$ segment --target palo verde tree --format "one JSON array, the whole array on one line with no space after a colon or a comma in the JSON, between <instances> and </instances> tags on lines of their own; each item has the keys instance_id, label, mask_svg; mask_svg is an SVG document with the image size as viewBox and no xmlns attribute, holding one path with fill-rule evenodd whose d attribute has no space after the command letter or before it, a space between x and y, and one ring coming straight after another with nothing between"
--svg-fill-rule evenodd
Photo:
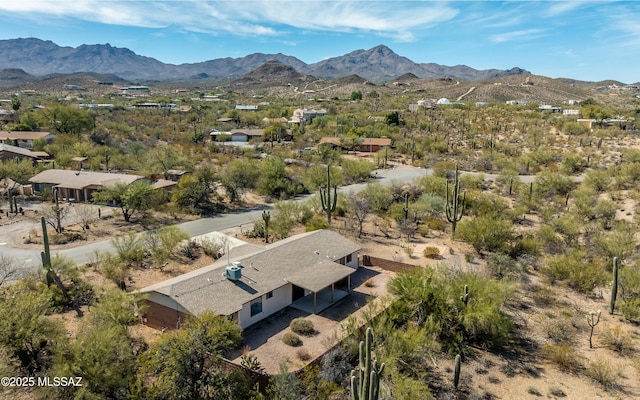
<instances>
[{"instance_id":1,"label":"palo verde tree","mask_svg":"<svg viewBox=\"0 0 640 400\"><path fill-rule=\"evenodd\" d=\"M248 385L242 376L229 372L221 367L221 352L240 346L241 334L239 326L234 322L212 312L204 312L198 316L187 319L183 329L163 335L149 350L143 357L139 379L147 385L144 398L155 399L164 399L168 398L180 400L197 399L248 399Z\"/></svg>"},{"instance_id":2,"label":"palo verde tree","mask_svg":"<svg viewBox=\"0 0 640 400\"><path fill-rule=\"evenodd\" d=\"M54 131L59 133L79 136L93 129L95 122L95 114L86 110L71 106L59 105L60 104L49 107L42 110L44 120L47 121L48 126Z\"/></svg>"},{"instance_id":3,"label":"palo verde tree","mask_svg":"<svg viewBox=\"0 0 640 400\"><path fill-rule=\"evenodd\" d=\"M104 187L93 193L93 200L100 203L107 203L111 202L120 207L125 221L130 222L131 217L137 212L141 212L147 210L156 204L153 187L150 183L138 181L129 184L119 183L110 187Z\"/></svg>"}]
</instances>

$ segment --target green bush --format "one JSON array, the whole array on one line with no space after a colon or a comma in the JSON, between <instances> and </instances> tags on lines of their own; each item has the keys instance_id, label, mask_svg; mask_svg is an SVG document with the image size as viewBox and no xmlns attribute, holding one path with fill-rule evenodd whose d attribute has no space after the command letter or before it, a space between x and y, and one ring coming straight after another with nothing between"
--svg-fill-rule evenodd
<instances>
[{"instance_id":1,"label":"green bush","mask_svg":"<svg viewBox=\"0 0 640 400\"><path fill-rule=\"evenodd\" d=\"M498 279L511 278L516 278L521 271L521 269L517 262L514 259L507 255L502 253L494 253L489 256L487 264L487 267L494 278Z\"/></svg>"},{"instance_id":2,"label":"green bush","mask_svg":"<svg viewBox=\"0 0 640 400\"><path fill-rule=\"evenodd\" d=\"M297 347L302 345L302 341L299 336L293 333L289 332L288 332L283 335L282 341L286 344L293 347Z\"/></svg>"},{"instance_id":3,"label":"green bush","mask_svg":"<svg viewBox=\"0 0 640 400\"><path fill-rule=\"evenodd\" d=\"M572 249L567 253L549 257L547 260L547 266L544 271L553 281L563 281L570 287L587 294L591 293L596 287L604 285L609 279L605 266L598 260L588 260L584 251Z\"/></svg>"},{"instance_id":4,"label":"green bush","mask_svg":"<svg viewBox=\"0 0 640 400\"><path fill-rule=\"evenodd\" d=\"M509 246L515 235L512 224L509 221L487 216L482 216L477 218L463 219L459 224L456 231L456 236L472 245L477 252L486 251L494 252L508 250Z\"/></svg>"},{"instance_id":5,"label":"green bush","mask_svg":"<svg viewBox=\"0 0 640 400\"><path fill-rule=\"evenodd\" d=\"M427 246L423 251L423 253L424 257L432 259L439 259L440 257L440 251L437 247Z\"/></svg>"},{"instance_id":6,"label":"green bush","mask_svg":"<svg viewBox=\"0 0 640 400\"><path fill-rule=\"evenodd\" d=\"M316 215L314 216L308 220L305 226L305 230L308 232L328 228L329 226L327 219L325 215Z\"/></svg>"},{"instance_id":7,"label":"green bush","mask_svg":"<svg viewBox=\"0 0 640 400\"><path fill-rule=\"evenodd\" d=\"M292 320L289 326L292 331L298 334L305 336L311 336L316 332L314 326L312 322L304 318L296 318Z\"/></svg>"},{"instance_id":8,"label":"green bush","mask_svg":"<svg viewBox=\"0 0 640 400\"><path fill-rule=\"evenodd\" d=\"M508 339L512 324L508 316L502 312L501 308L513 293L513 286L507 283L481 277L475 274L457 271L453 272L443 268L437 268L432 270L414 269L399 274L388 283L389 292L398 298L388 312L388 316L395 326L415 325L423 329L422 335L434 335L438 337L447 351L458 351L459 346L468 344L490 347L497 347L505 343ZM459 299L464 292L466 284L471 298L466 305Z\"/></svg>"},{"instance_id":9,"label":"green bush","mask_svg":"<svg viewBox=\"0 0 640 400\"><path fill-rule=\"evenodd\" d=\"M566 344L547 344L542 350L543 356L560 367L572 372L580 369L581 365L579 356L573 346Z\"/></svg>"}]
</instances>

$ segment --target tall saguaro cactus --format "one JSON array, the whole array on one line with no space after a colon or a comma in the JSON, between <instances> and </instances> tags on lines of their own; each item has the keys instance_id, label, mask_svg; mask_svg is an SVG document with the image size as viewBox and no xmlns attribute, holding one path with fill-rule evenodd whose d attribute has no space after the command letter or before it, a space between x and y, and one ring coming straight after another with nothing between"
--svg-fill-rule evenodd
<instances>
[{"instance_id":1,"label":"tall saguaro cactus","mask_svg":"<svg viewBox=\"0 0 640 400\"><path fill-rule=\"evenodd\" d=\"M378 400L379 396L379 392L380 378L386 365L383 363L378 366L377 360L371 360L373 335L371 328L367 328L365 342L361 341L359 345L359 380L356 384L356 371L352 371L351 376L351 396L352 400Z\"/></svg>"},{"instance_id":2,"label":"tall saguaro cactus","mask_svg":"<svg viewBox=\"0 0 640 400\"><path fill-rule=\"evenodd\" d=\"M409 207L408 206L408 193L406 193L405 196L405 203L403 207L404 217L405 222L408 218Z\"/></svg>"},{"instance_id":3,"label":"tall saguaro cactus","mask_svg":"<svg viewBox=\"0 0 640 400\"><path fill-rule=\"evenodd\" d=\"M332 198L331 191L330 165L327 165L327 183L326 188L320 188L320 194L322 209L326 212L327 216L328 223L331 224L331 214L335 211L337 203L337 185L333 185L333 196Z\"/></svg>"},{"instance_id":4,"label":"tall saguaro cactus","mask_svg":"<svg viewBox=\"0 0 640 400\"><path fill-rule=\"evenodd\" d=\"M67 297L67 292L62 282L55 271L52 266L50 250L45 218L41 216L41 222L43 235L44 251L41 252L41 256L43 267L46 272L46 282L48 286L55 283L55 284L62 292Z\"/></svg>"},{"instance_id":5,"label":"tall saguaro cactus","mask_svg":"<svg viewBox=\"0 0 640 400\"><path fill-rule=\"evenodd\" d=\"M461 219L463 215L466 193L462 191L462 199L460 199L460 182L459 177L458 166L456 163L455 175L452 195L450 195L449 182L447 179L446 190L446 218L452 225L452 233L455 233L457 224Z\"/></svg>"},{"instance_id":6,"label":"tall saguaro cactus","mask_svg":"<svg viewBox=\"0 0 640 400\"><path fill-rule=\"evenodd\" d=\"M269 224L271 216L269 211L265 210L264 210L262 214L262 218L264 222L264 226L265 242L268 243L269 237Z\"/></svg>"},{"instance_id":7,"label":"tall saguaro cactus","mask_svg":"<svg viewBox=\"0 0 640 400\"><path fill-rule=\"evenodd\" d=\"M461 355L457 354L455 358L454 377L454 386L457 390L459 384L461 369Z\"/></svg>"},{"instance_id":8,"label":"tall saguaro cactus","mask_svg":"<svg viewBox=\"0 0 640 400\"><path fill-rule=\"evenodd\" d=\"M460 299L464 304L466 306L468 305L469 297L470 296L469 291L468 285L464 285L464 290L463 294L460 298Z\"/></svg>"},{"instance_id":9,"label":"tall saguaro cactus","mask_svg":"<svg viewBox=\"0 0 640 400\"><path fill-rule=\"evenodd\" d=\"M618 285L618 277L619 261L617 257L614 257L613 262L613 277L611 294L610 307L610 314L613 314L615 309L617 295Z\"/></svg>"}]
</instances>

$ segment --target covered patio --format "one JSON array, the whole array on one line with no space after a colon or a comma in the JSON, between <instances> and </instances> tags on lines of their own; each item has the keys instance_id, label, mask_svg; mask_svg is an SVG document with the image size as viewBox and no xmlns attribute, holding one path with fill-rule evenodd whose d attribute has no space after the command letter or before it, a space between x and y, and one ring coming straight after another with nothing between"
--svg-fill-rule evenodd
<instances>
[{"instance_id":1,"label":"covered patio","mask_svg":"<svg viewBox=\"0 0 640 400\"><path fill-rule=\"evenodd\" d=\"M296 309L312 314L316 314L326 309L347 296L351 292L335 288L333 286L322 289L319 292L315 292L293 302L290 306Z\"/></svg>"}]
</instances>

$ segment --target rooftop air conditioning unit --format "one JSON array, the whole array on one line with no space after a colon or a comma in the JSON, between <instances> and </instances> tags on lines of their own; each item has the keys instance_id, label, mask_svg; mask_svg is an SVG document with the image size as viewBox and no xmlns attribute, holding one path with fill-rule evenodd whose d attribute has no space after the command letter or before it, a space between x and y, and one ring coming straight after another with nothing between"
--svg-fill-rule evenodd
<instances>
[{"instance_id":1,"label":"rooftop air conditioning unit","mask_svg":"<svg viewBox=\"0 0 640 400\"><path fill-rule=\"evenodd\" d=\"M242 272L241 271L242 269L240 265L234 265L236 264L226 267L225 273L227 278L230 280L235 281L240 280L242 276Z\"/></svg>"}]
</instances>

